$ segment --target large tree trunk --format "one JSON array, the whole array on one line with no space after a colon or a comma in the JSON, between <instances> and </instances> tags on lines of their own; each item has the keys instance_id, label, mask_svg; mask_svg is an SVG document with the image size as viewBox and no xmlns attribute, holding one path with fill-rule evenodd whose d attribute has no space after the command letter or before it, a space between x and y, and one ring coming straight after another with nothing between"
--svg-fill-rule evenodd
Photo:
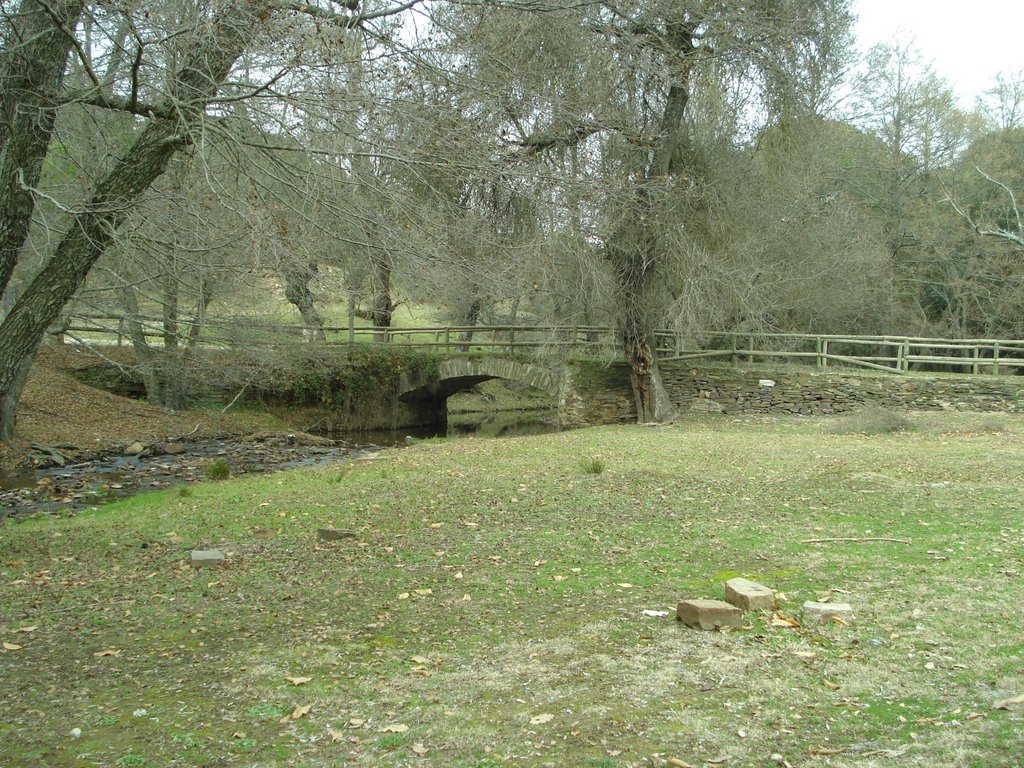
<instances>
[{"instance_id":1,"label":"large tree trunk","mask_svg":"<svg viewBox=\"0 0 1024 768\"><path fill-rule=\"evenodd\" d=\"M207 281L200 275L199 280L199 297L197 303L196 312L189 329L187 340L187 349L191 350L197 347L206 323L206 314L213 297L212 289Z\"/></svg>"},{"instance_id":2,"label":"large tree trunk","mask_svg":"<svg viewBox=\"0 0 1024 768\"><path fill-rule=\"evenodd\" d=\"M657 245L649 225L649 212L644 193L640 191L635 205L626 215L626 219L609 242L608 253L615 272L619 305L619 323L624 356L630 368L638 423L662 422L671 419L674 412L662 382L656 356L656 345L652 320L655 308L651 297L657 257Z\"/></svg>"},{"instance_id":3,"label":"large tree trunk","mask_svg":"<svg viewBox=\"0 0 1024 768\"><path fill-rule=\"evenodd\" d=\"M390 328L394 306L391 293L391 285L392 265L387 253L380 249L375 249L371 258L371 283L372 287L371 304L371 317L373 326L377 328ZM378 334L377 341L386 341L386 331Z\"/></svg>"},{"instance_id":4,"label":"large tree trunk","mask_svg":"<svg viewBox=\"0 0 1024 768\"><path fill-rule=\"evenodd\" d=\"M297 308L307 330L315 341L324 341L323 321L315 306L312 291L308 287L318 272L318 268L315 262L288 264L285 273L285 298Z\"/></svg>"},{"instance_id":5,"label":"large tree trunk","mask_svg":"<svg viewBox=\"0 0 1024 768\"><path fill-rule=\"evenodd\" d=\"M164 173L172 156L190 143L190 135L200 127L207 102L212 98L253 35L267 3L253 0L239 0L227 4L201 31L186 60L173 77L167 102L160 113L175 114L177 118L152 117L143 132L108 174L96 184L88 202L72 217L70 227L46 265L36 276L0 326L0 397L6 402L18 400L24 380L17 379L25 360L33 355L45 331L84 281L87 274L113 239L117 230L144 192ZM11 440L15 429L14 408L0 415L0 439Z\"/></svg>"},{"instance_id":6,"label":"large tree trunk","mask_svg":"<svg viewBox=\"0 0 1024 768\"><path fill-rule=\"evenodd\" d=\"M483 299L480 297L475 297L471 303L464 317L463 324L471 328L478 324L480 315L483 308ZM459 352L468 352L473 336L473 330L467 330L460 333L458 338L459 344L455 349Z\"/></svg>"},{"instance_id":7,"label":"large tree trunk","mask_svg":"<svg viewBox=\"0 0 1024 768\"><path fill-rule=\"evenodd\" d=\"M660 131L649 159L645 149L639 154L634 177L638 179L632 199L627 205L618 228L609 239L607 253L615 272L618 291L621 335L625 359L630 367L639 423L669 421L674 412L662 382L657 363L653 324L656 310L654 292L659 255L652 190L664 185L673 173L673 162L680 144L682 121L689 98L689 76L694 46L695 30L690 22L666 22L664 40L672 49L671 60L666 62L672 81L667 93L661 118Z\"/></svg>"},{"instance_id":8,"label":"large tree trunk","mask_svg":"<svg viewBox=\"0 0 1024 768\"><path fill-rule=\"evenodd\" d=\"M164 346L165 350L176 350L179 345L179 284L177 275L170 269L163 277L162 288L162 326Z\"/></svg>"},{"instance_id":9,"label":"large tree trunk","mask_svg":"<svg viewBox=\"0 0 1024 768\"><path fill-rule=\"evenodd\" d=\"M11 377L12 383L5 389L0 390L0 420L5 424L9 423L13 425L15 422L17 405L26 382L34 357L34 353L23 358ZM13 436L13 432L3 439L10 440Z\"/></svg>"},{"instance_id":10,"label":"large tree trunk","mask_svg":"<svg viewBox=\"0 0 1024 768\"><path fill-rule=\"evenodd\" d=\"M142 377L148 401L155 404L162 404L163 388L154 351L148 343L134 287L126 284L121 287L122 302L126 312L124 323L136 357L136 367Z\"/></svg>"},{"instance_id":11,"label":"large tree trunk","mask_svg":"<svg viewBox=\"0 0 1024 768\"><path fill-rule=\"evenodd\" d=\"M57 115L57 104L53 102L60 88L72 39L62 30L75 28L82 11L83 0L56 0L46 5L38 0L23 0L14 14L8 50L3 51L3 65L0 69L0 296L7 287L28 234L35 203L32 190L37 186Z\"/></svg>"}]
</instances>

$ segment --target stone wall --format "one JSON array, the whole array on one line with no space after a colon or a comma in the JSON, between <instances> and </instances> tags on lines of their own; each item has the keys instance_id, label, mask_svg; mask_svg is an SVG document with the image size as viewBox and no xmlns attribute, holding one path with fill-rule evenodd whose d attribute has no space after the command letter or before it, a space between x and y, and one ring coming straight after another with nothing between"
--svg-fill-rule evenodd
<instances>
[{"instance_id":1,"label":"stone wall","mask_svg":"<svg viewBox=\"0 0 1024 768\"><path fill-rule=\"evenodd\" d=\"M828 415L852 411L868 403L899 410L945 410L1003 412L1024 412L1024 377L976 375L972 376L835 372L731 366L663 364L662 375L671 400L681 412L719 411L724 413L763 414ZM625 364L607 366L597 363L573 363L569 369L560 398L559 413L561 424L576 426L628 422L635 420L635 404Z\"/></svg>"}]
</instances>

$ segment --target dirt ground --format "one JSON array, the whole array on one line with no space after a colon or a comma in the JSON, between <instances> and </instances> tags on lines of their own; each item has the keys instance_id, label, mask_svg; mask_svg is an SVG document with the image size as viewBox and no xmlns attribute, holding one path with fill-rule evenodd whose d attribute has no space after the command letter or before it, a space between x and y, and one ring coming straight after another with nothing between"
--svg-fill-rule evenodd
<instances>
[{"instance_id":1,"label":"dirt ground","mask_svg":"<svg viewBox=\"0 0 1024 768\"><path fill-rule=\"evenodd\" d=\"M115 395L83 384L70 375L69 370L96 364L96 357L69 346L41 350L32 369L18 409L18 440L11 445L0 445L0 468L11 469L31 463L31 445L59 446L61 451L78 459L121 449L136 441L146 443L171 440L185 436L197 438L248 434L254 432L285 431L289 426L268 415L242 411L231 411L222 415L217 410L173 412L141 401Z\"/></svg>"}]
</instances>

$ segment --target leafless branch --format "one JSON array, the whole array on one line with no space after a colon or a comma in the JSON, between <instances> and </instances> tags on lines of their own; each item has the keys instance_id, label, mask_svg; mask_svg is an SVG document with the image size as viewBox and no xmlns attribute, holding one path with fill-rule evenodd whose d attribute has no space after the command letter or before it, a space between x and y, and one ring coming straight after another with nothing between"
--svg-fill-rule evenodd
<instances>
[{"instance_id":1,"label":"leafless branch","mask_svg":"<svg viewBox=\"0 0 1024 768\"><path fill-rule=\"evenodd\" d=\"M971 227L977 234L1011 242L1019 248L1024 249L1024 220L1014 192L1005 184L995 179L976 166L978 173L991 183L997 186L1007 193L1011 202L1017 226L1017 233L1002 228L982 227L956 202L952 195L947 192L946 200L953 208Z\"/></svg>"}]
</instances>

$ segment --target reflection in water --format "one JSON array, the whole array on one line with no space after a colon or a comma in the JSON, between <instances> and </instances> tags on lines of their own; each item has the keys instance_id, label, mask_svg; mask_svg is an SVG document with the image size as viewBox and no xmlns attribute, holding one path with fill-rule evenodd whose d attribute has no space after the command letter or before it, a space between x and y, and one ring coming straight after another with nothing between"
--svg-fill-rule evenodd
<instances>
[{"instance_id":1,"label":"reflection in water","mask_svg":"<svg viewBox=\"0 0 1024 768\"><path fill-rule=\"evenodd\" d=\"M538 410L506 412L482 412L449 414L447 429L431 427L419 428L414 427L395 430L377 430L354 433L350 432L325 433L324 436L359 446L394 446L406 444L406 437L421 439L440 437L456 438L461 437L473 437L490 438L523 436L552 433L560 430L554 409Z\"/></svg>"}]
</instances>

